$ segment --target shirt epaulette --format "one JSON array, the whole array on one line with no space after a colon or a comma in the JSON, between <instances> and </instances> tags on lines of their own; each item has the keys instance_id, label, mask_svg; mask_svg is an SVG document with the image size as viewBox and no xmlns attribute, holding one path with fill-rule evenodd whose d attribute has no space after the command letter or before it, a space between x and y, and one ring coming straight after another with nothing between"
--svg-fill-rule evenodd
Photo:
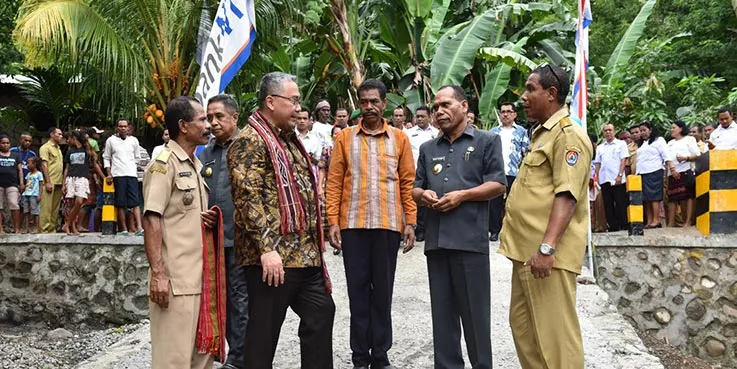
<instances>
[{"instance_id":1,"label":"shirt epaulette","mask_svg":"<svg viewBox=\"0 0 737 369\"><path fill-rule=\"evenodd\" d=\"M168 163L169 158L172 152L170 148L164 148L157 156L155 159L157 161L165 164Z\"/></svg>"},{"instance_id":2,"label":"shirt epaulette","mask_svg":"<svg viewBox=\"0 0 737 369\"><path fill-rule=\"evenodd\" d=\"M572 126L573 124L572 120L568 117L564 117L566 118L561 119L560 124L561 128L564 129L567 127Z\"/></svg>"}]
</instances>

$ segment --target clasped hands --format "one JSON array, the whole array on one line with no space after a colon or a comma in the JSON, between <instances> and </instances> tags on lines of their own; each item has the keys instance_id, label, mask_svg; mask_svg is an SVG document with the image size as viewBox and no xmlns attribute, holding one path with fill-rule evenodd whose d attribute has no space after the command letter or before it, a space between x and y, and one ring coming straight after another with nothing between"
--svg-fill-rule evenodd
<instances>
[{"instance_id":1,"label":"clasped hands","mask_svg":"<svg viewBox=\"0 0 737 369\"><path fill-rule=\"evenodd\" d=\"M420 200L422 206L441 212L447 212L456 208L463 202L465 201L465 192L461 190L449 192L440 198L437 195L433 190L424 190Z\"/></svg>"}]
</instances>

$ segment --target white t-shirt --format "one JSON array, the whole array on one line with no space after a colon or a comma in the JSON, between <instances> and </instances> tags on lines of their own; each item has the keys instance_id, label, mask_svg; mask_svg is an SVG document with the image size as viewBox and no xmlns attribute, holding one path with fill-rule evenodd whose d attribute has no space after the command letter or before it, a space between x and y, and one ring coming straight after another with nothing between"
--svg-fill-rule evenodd
<instances>
[{"instance_id":1,"label":"white t-shirt","mask_svg":"<svg viewBox=\"0 0 737 369\"><path fill-rule=\"evenodd\" d=\"M661 137L656 138L651 145L647 140L643 142L641 146L637 151L637 163L636 168L637 174L645 174L652 173L661 169L664 169L664 162L671 160L665 140Z\"/></svg>"},{"instance_id":2,"label":"white t-shirt","mask_svg":"<svg viewBox=\"0 0 737 369\"><path fill-rule=\"evenodd\" d=\"M513 141L515 129L514 126L507 127L501 126L498 134L499 134L502 146L502 151L504 163L504 168L508 168L510 165L510 156L516 149Z\"/></svg>"},{"instance_id":3,"label":"white t-shirt","mask_svg":"<svg viewBox=\"0 0 737 369\"><path fill-rule=\"evenodd\" d=\"M315 121L312 128L311 132L319 138L325 144L332 142L332 130L333 126L329 124L322 123L317 121Z\"/></svg>"},{"instance_id":4,"label":"white t-shirt","mask_svg":"<svg viewBox=\"0 0 737 369\"><path fill-rule=\"evenodd\" d=\"M318 137L315 133L309 132L304 136L298 131L296 131L297 137L299 138L308 154L312 155L316 160L319 160L321 156L323 148L323 143L322 139Z\"/></svg>"},{"instance_id":5,"label":"white t-shirt","mask_svg":"<svg viewBox=\"0 0 737 369\"><path fill-rule=\"evenodd\" d=\"M668 142L668 147L670 156L675 164L676 170L680 173L692 169L692 162L688 161L678 161L676 156L690 156L694 155L699 156L700 154L697 143L694 137L690 136L685 136L679 140L673 139Z\"/></svg>"},{"instance_id":6,"label":"white t-shirt","mask_svg":"<svg viewBox=\"0 0 737 369\"><path fill-rule=\"evenodd\" d=\"M714 150L728 150L737 149L737 123L733 122L725 129L720 125L712 132L710 136L710 140L715 146Z\"/></svg>"},{"instance_id":7,"label":"white t-shirt","mask_svg":"<svg viewBox=\"0 0 737 369\"><path fill-rule=\"evenodd\" d=\"M596 164L600 164L599 177L599 183L609 183L613 186L616 182L616 179L618 175L622 174L621 183L626 183L626 176L622 173L619 172L621 161L623 159L629 158L629 151L625 142L615 138L609 143L605 141L597 146L596 154L593 163Z\"/></svg>"},{"instance_id":8,"label":"white t-shirt","mask_svg":"<svg viewBox=\"0 0 737 369\"><path fill-rule=\"evenodd\" d=\"M418 126L403 130L408 136L412 151L415 162L415 168L417 168L417 163L419 155L419 151L420 147L423 143L436 138L438 134L438 130L430 125L428 125L427 129L423 130Z\"/></svg>"},{"instance_id":9,"label":"white t-shirt","mask_svg":"<svg viewBox=\"0 0 737 369\"><path fill-rule=\"evenodd\" d=\"M139 143L136 137L128 136L123 140L118 135L113 135L107 139L103 155L104 168L110 168L110 172L113 177L137 177L137 165L140 159Z\"/></svg>"}]
</instances>

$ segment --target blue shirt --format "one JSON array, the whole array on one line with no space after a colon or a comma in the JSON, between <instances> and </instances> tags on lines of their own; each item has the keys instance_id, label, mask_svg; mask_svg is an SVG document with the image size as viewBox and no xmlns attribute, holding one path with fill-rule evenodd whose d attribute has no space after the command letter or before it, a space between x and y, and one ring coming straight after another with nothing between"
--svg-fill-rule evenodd
<instances>
[{"instance_id":1,"label":"blue shirt","mask_svg":"<svg viewBox=\"0 0 737 369\"><path fill-rule=\"evenodd\" d=\"M36 157L37 155L34 151L29 149L25 151L24 151L19 147L14 147L10 149L11 154L12 153L18 153L19 156L21 160L22 169L23 171L23 175L26 176L30 172L28 168L27 167L27 160L32 157Z\"/></svg>"},{"instance_id":2,"label":"blue shirt","mask_svg":"<svg viewBox=\"0 0 737 369\"><path fill-rule=\"evenodd\" d=\"M514 123L512 125L513 130L511 142L504 142L502 130L503 126L498 126L491 129L491 133L494 133L502 137L503 153L506 153L505 162L505 175L515 177L519 174L519 168L522 162L523 157L529 148L529 137L526 130L522 127Z\"/></svg>"},{"instance_id":3,"label":"blue shirt","mask_svg":"<svg viewBox=\"0 0 737 369\"><path fill-rule=\"evenodd\" d=\"M40 184L43 180L43 175L40 171L36 171L36 173L28 173L25 177L26 186L25 190L22 194L22 196L29 196L38 197L40 193Z\"/></svg>"}]
</instances>

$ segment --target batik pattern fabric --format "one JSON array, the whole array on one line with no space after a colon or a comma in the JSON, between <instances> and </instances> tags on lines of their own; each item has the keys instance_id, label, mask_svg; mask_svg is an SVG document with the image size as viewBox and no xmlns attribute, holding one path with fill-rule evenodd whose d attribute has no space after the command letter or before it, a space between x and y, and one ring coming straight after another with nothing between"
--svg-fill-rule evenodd
<instances>
[{"instance_id":1,"label":"batik pattern fabric","mask_svg":"<svg viewBox=\"0 0 737 369\"><path fill-rule=\"evenodd\" d=\"M520 165L525 154L529 149L530 142L527 131L522 127L513 123L512 127L514 128L512 141L514 148L509 154L507 167L505 169L506 175L516 177L518 174ZM502 126L498 126L491 129L491 133L500 134Z\"/></svg>"}]
</instances>

